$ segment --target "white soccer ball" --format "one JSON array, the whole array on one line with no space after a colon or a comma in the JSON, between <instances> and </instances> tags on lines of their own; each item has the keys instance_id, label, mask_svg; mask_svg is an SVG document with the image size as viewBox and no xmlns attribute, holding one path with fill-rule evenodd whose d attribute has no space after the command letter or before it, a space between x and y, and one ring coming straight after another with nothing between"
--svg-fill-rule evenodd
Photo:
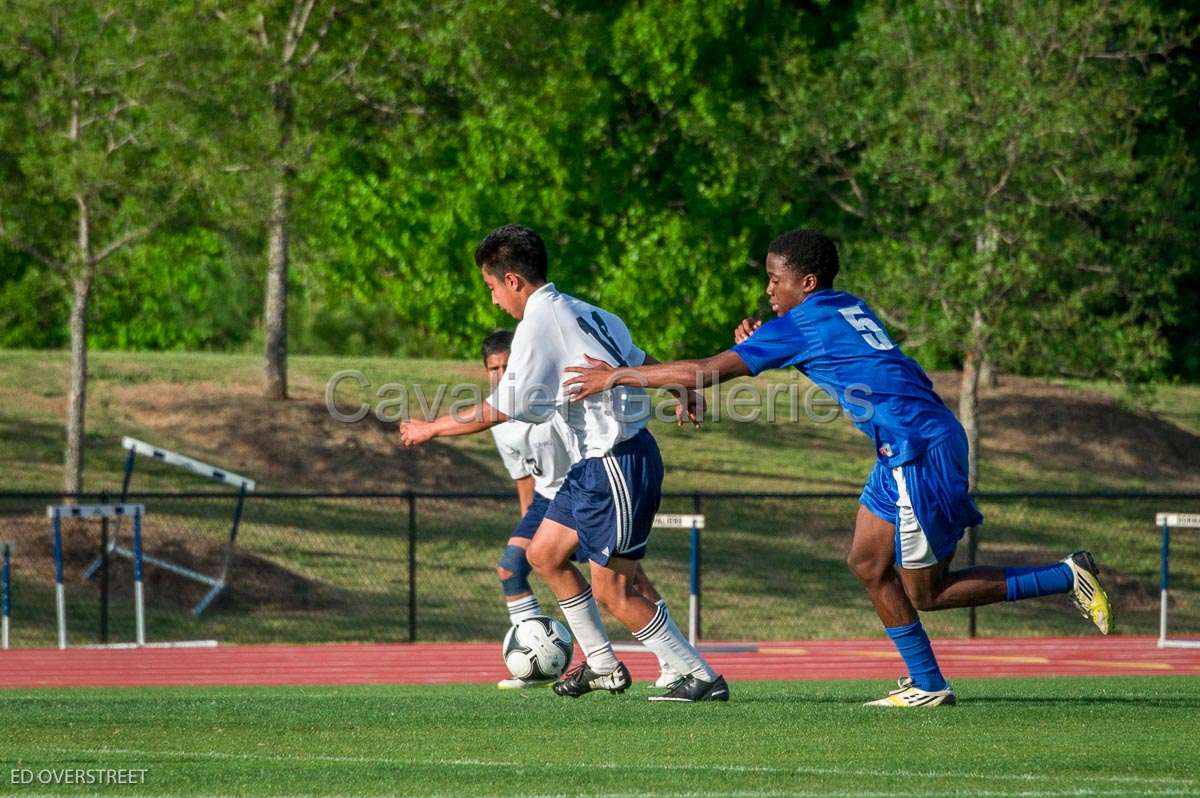
<instances>
[{"instance_id":1,"label":"white soccer ball","mask_svg":"<svg viewBox=\"0 0 1200 798\"><path fill-rule=\"evenodd\" d=\"M502 652L506 666L514 678L527 680L556 679L566 671L572 658L573 640L567 628L556 619L546 616L535 616L525 619L510 628L503 641Z\"/></svg>"}]
</instances>

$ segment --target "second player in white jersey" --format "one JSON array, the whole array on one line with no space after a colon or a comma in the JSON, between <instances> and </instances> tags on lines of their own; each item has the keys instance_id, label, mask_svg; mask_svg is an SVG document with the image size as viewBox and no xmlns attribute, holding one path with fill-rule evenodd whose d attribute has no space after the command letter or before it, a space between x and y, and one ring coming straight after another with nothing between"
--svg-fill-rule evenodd
<instances>
[{"instance_id":1,"label":"second player in white jersey","mask_svg":"<svg viewBox=\"0 0 1200 798\"><path fill-rule=\"evenodd\" d=\"M567 441L571 436L560 416L556 415L544 424L535 424L513 419L490 428L495 444L507 471L514 480L530 476L536 493L549 501L555 497L568 471L577 458L569 451Z\"/></svg>"}]
</instances>

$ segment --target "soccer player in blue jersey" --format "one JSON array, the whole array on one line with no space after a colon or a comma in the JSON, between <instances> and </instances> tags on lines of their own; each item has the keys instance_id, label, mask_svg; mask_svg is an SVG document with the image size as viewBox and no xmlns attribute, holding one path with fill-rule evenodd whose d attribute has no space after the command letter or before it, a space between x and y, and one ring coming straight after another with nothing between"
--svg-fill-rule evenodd
<instances>
[{"instance_id":1,"label":"soccer player in blue jersey","mask_svg":"<svg viewBox=\"0 0 1200 798\"><path fill-rule=\"evenodd\" d=\"M1078 608L1106 635L1113 629L1113 614L1091 553L1079 550L1059 562L1032 568L974 567L951 571L950 564L964 530L984 521L967 490L967 440L960 423L935 392L922 367L901 352L863 299L832 287L840 265L835 243L818 231L800 229L783 234L770 245L766 262L767 294L777 318L761 323L747 318L735 331L735 347L708 358L614 369L613 364L589 357L587 366L566 369L578 375L564 384L577 400L616 386L703 386L792 365L835 396L854 424L872 440L878 459L862 493L848 564L866 589L885 628L909 669L896 690L868 705L914 707L954 704L955 694L942 675L917 612L1021 600L1051 594L1069 594Z\"/></svg>"}]
</instances>

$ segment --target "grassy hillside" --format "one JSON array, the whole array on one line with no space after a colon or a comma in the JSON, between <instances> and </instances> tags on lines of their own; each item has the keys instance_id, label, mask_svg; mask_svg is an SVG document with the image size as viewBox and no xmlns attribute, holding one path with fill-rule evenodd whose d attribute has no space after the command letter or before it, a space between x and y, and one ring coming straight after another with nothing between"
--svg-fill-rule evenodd
<instances>
[{"instance_id":1,"label":"grassy hillside","mask_svg":"<svg viewBox=\"0 0 1200 798\"><path fill-rule=\"evenodd\" d=\"M431 398L441 383L483 382L483 370L474 362L335 357L292 357L292 400L278 404L259 398L260 360L257 356L201 353L97 353L92 354L88 401L87 490L118 487L124 454L119 444L122 435L132 435L219 464L261 481L261 489L361 490L438 489L505 489L509 484L487 435L440 441L413 451L399 446L396 425L369 417L356 425L336 422L325 409L324 390L331 376L344 369L358 369L371 383L362 390L351 380L340 383L337 404L350 409L365 401L378 406L377 392L384 384L421 385ZM1166 386L1133 407L1115 386L1100 384L1056 384L1005 376L998 387L982 394L981 490L1200 490L1200 386ZM698 431L652 422L665 454L668 490L859 490L874 458L870 444L842 416L829 423L789 420L789 388L801 404L809 383L783 372L746 382L763 390L775 386L776 423L730 421L727 402L721 419ZM67 359L65 352L0 352L0 490L54 490L60 487ZM206 488L202 480L152 466L137 474L141 489ZM956 374L936 374L936 386L951 407L956 407Z\"/></svg>"},{"instance_id":2,"label":"grassy hillside","mask_svg":"<svg viewBox=\"0 0 1200 798\"><path fill-rule=\"evenodd\" d=\"M265 499L256 495L246 506L230 590L199 620L187 612L206 589L155 567L147 569L151 638L249 641L408 640L410 572L415 574L417 640L486 639L500 634L506 624L493 567L516 510L512 499L421 499L417 504L416 570L409 572L408 505L403 499ZM360 369L371 384L364 390L345 382L335 399L345 410L371 400L386 382L425 386L430 397L439 382L480 381L483 372L475 363L328 358L292 358L293 399L279 404L258 398L259 358L227 355L98 353L93 357L86 484L89 490L118 490L124 454L119 437L130 434L251 476L266 490L362 491L510 489L488 434L405 450L392 422L335 422L324 405L324 384L341 369ZM788 422L787 389L808 384L782 375L749 383L778 389L776 423L730 421L729 406L700 432L655 421L668 471L666 488L675 491L822 491L849 494L843 498L704 499L704 634L707 639L838 637L879 633L866 595L844 566L858 491L874 457L869 444L846 420ZM1112 386L1067 385L1008 378L983 396L983 490L1200 490L1200 388L1166 387L1142 408L1129 407ZM1200 510L1149 500L987 499L980 504L987 520L980 533L979 562L1002 564L1041 564L1084 545L1097 553L1124 632L1153 633L1157 627L1158 538L1152 521L1155 510ZM0 352L0 461L6 489L56 490L60 484L65 356L58 353ZM18 645L49 644L54 636L52 564L44 502L19 499L0 502L0 539L16 540L14 614ZM146 552L215 575L220 571L233 501L153 499L145 526ZM98 623L96 587L80 574L99 548L95 523L66 526L67 580L73 642L93 640ZM981 611L981 634L1087 634L1090 630L1059 597ZM678 613L687 605L688 535L658 532L646 567ZM1182 632L1200 633L1200 538L1179 536L1172 622ZM143 460L138 467L134 490L208 490L220 487L184 472ZM112 640L132 636L128 565L119 559L113 564ZM936 635L964 634L964 610L933 614L925 624ZM956 374L934 375L951 407ZM690 498L665 500L663 511L690 512Z\"/></svg>"}]
</instances>

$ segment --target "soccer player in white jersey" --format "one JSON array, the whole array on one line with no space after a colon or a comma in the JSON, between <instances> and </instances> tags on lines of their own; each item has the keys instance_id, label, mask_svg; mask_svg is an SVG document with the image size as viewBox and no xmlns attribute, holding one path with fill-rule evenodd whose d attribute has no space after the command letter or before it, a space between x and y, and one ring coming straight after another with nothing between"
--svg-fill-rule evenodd
<instances>
[{"instance_id":1,"label":"soccer player in white jersey","mask_svg":"<svg viewBox=\"0 0 1200 798\"><path fill-rule=\"evenodd\" d=\"M617 316L559 291L547 279L546 245L535 231L520 225L507 225L491 232L476 249L475 258L494 303L519 320L505 377L489 398L465 412L447 415L432 421L411 420L400 425L405 445L416 445L434 437L476 433L512 418L539 424L557 415L565 421L572 445L581 459L572 466L527 550L528 560L553 591L586 659L553 686L558 695L577 697L598 689L620 694L632 683L627 667L617 659L601 622L596 598L646 646L684 675L665 693L650 700L689 702L729 699L729 687L676 627L664 604L656 605L638 592L634 583L638 560L643 558L660 496L663 468L657 445L645 427L650 411L648 395L639 388L616 388L577 402L569 400L562 388L567 367L584 364L589 356L621 367L657 363L634 344L626 326ZM694 392L682 392L680 411L695 421L702 413L700 398ZM590 561L591 587L571 561L573 553Z\"/></svg>"},{"instance_id":2,"label":"soccer player in white jersey","mask_svg":"<svg viewBox=\"0 0 1200 798\"><path fill-rule=\"evenodd\" d=\"M520 509L520 518L511 535L496 567L511 624L543 613L529 582L530 566L525 552L571 466L579 459L570 452L567 444L569 433L560 417L556 415L544 424L531 424L513 419L490 428L495 444L508 473L515 481ZM481 344L484 364L492 389L498 385L507 368L513 333L500 329L488 335ZM658 605L663 601L638 563L635 581L637 591ZM681 678L661 656L658 660L660 670L655 686L666 687ZM519 689L546 683L512 677L500 680L497 686L502 689Z\"/></svg>"}]
</instances>

